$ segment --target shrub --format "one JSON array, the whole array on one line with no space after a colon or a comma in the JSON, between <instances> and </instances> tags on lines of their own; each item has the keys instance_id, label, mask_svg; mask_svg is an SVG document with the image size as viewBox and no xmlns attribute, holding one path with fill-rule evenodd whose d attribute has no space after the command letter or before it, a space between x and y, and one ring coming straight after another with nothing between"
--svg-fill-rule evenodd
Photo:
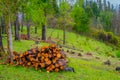
<instances>
[{"instance_id":1,"label":"shrub","mask_svg":"<svg viewBox=\"0 0 120 80\"><path fill-rule=\"evenodd\" d=\"M116 36L111 32L107 32L107 40L110 44L111 43L115 45L118 45L119 41L119 38Z\"/></svg>"},{"instance_id":2,"label":"shrub","mask_svg":"<svg viewBox=\"0 0 120 80\"><path fill-rule=\"evenodd\" d=\"M110 43L116 46L120 47L120 38L116 36L111 32L106 32L102 30L96 30L92 29L91 33L89 35L93 37L94 38L101 40L104 42Z\"/></svg>"},{"instance_id":3,"label":"shrub","mask_svg":"<svg viewBox=\"0 0 120 80\"><path fill-rule=\"evenodd\" d=\"M103 40L101 41L106 41L107 39L107 34L103 31L99 31L98 34L98 39Z\"/></svg>"},{"instance_id":4,"label":"shrub","mask_svg":"<svg viewBox=\"0 0 120 80\"><path fill-rule=\"evenodd\" d=\"M116 57L120 58L120 50L115 53L116 55Z\"/></svg>"},{"instance_id":5,"label":"shrub","mask_svg":"<svg viewBox=\"0 0 120 80\"><path fill-rule=\"evenodd\" d=\"M116 36L111 32L99 31L98 34L98 38L103 41L106 42L110 43L116 46L119 46L120 44L119 45L120 41L120 38Z\"/></svg>"},{"instance_id":6,"label":"shrub","mask_svg":"<svg viewBox=\"0 0 120 80\"><path fill-rule=\"evenodd\" d=\"M98 32L100 31L94 28L90 28L90 30L88 34L88 36L92 37L97 39L98 37Z\"/></svg>"}]
</instances>

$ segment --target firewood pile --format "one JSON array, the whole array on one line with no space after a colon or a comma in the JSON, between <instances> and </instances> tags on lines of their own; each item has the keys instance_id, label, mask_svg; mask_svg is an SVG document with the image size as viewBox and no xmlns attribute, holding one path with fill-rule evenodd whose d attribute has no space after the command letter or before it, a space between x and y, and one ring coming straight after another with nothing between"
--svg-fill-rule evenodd
<instances>
[{"instance_id":1,"label":"firewood pile","mask_svg":"<svg viewBox=\"0 0 120 80\"><path fill-rule=\"evenodd\" d=\"M18 54L17 52L13 52L14 54L14 64L17 65L21 65L27 67L25 66L31 67L31 66L35 68L37 71L39 68L43 68L46 69L47 72L53 71L57 72L61 70L65 70L63 69L67 66L67 62L65 53L62 51L57 47L55 47L57 46L53 44L49 46L44 46L40 48L33 48L29 50L24 52L25 53Z\"/></svg>"}]
</instances>

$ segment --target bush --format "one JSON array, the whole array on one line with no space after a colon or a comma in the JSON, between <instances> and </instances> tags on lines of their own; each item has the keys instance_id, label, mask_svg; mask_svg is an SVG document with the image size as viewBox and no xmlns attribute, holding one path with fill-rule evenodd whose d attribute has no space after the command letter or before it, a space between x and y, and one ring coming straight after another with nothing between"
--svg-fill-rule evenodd
<instances>
[{"instance_id":1,"label":"bush","mask_svg":"<svg viewBox=\"0 0 120 80\"><path fill-rule=\"evenodd\" d=\"M119 45L120 38L116 36L111 32L99 31L98 34L98 38L103 41L106 42L110 43L116 46L120 46Z\"/></svg>"},{"instance_id":2,"label":"bush","mask_svg":"<svg viewBox=\"0 0 120 80\"><path fill-rule=\"evenodd\" d=\"M98 30L94 28L90 28L90 30L87 36L93 37L94 38L98 38L98 33L99 31Z\"/></svg>"},{"instance_id":3,"label":"bush","mask_svg":"<svg viewBox=\"0 0 120 80\"><path fill-rule=\"evenodd\" d=\"M106 32L102 30L92 30L90 34L90 37L91 35L94 39L95 38L99 40L102 40L104 42L110 43L116 46L120 47L120 38L116 36L111 32Z\"/></svg>"},{"instance_id":4,"label":"bush","mask_svg":"<svg viewBox=\"0 0 120 80\"><path fill-rule=\"evenodd\" d=\"M116 45L116 46L120 44L118 44L119 42L119 38L116 36L111 32L107 32L107 41L112 44Z\"/></svg>"},{"instance_id":5,"label":"bush","mask_svg":"<svg viewBox=\"0 0 120 80\"><path fill-rule=\"evenodd\" d=\"M107 41L107 35L104 31L100 31L96 34L98 34L98 39L102 40L103 41Z\"/></svg>"},{"instance_id":6,"label":"bush","mask_svg":"<svg viewBox=\"0 0 120 80\"><path fill-rule=\"evenodd\" d=\"M116 57L120 58L120 50L116 52Z\"/></svg>"}]
</instances>

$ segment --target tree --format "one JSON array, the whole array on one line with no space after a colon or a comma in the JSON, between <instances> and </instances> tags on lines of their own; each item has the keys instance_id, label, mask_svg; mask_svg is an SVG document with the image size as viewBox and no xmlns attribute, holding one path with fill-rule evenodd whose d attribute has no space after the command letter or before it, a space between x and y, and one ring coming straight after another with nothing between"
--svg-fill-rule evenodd
<instances>
[{"instance_id":1,"label":"tree","mask_svg":"<svg viewBox=\"0 0 120 80\"><path fill-rule=\"evenodd\" d=\"M108 2L108 6L107 10L110 11L111 11L111 6L109 0Z\"/></svg>"},{"instance_id":2,"label":"tree","mask_svg":"<svg viewBox=\"0 0 120 80\"><path fill-rule=\"evenodd\" d=\"M15 15L14 26L15 31L14 29L15 33L15 40L16 40L20 41L19 30L20 30L20 26L19 17L21 9L22 1L23 0L18 1L20 0L13 0L15 1L10 1L14 3L13 12L14 17Z\"/></svg>"},{"instance_id":3,"label":"tree","mask_svg":"<svg viewBox=\"0 0 120 80\"><path fill-rule=\"evenodd\" d=\"M11 0L13 1L9 0L0 0L0 11L1 11L3 16L5 20L5 25L7 33L7 45L8 49L7 47L8 50L7 51L9 55L9 57L11 61L12 64L13 60L13 51L12 47L13 49L12 42L12 33L11 29L12 31L11 26L11 20L12 20L11 16L13 16L13 15L16 10L16 8L18 5L15 6L15 4L19 2L19 0Z\"/></svg>"},{"instance_id":4,"label":"tree","mask_svg":"<svg viewBox=\"0 0 120 80\"><path fill-rule=\"evenodd\" d=\"M100 13L100 11L98 7L96 2L93 2L91 7L93 11L93 13L96 19L97 19Z\"/></svg>"},{"instance_id":5,"label":"tree","mask_svg":"<svg viewBox=\"0 0 120 80\"><path fill-rule=\"evenodd\" d=\"M13 5L13 3L11 1L7 0L1 0L0 2L0 6L2 14L4 14L5 24L7 33L7 37L8 47L7 45L8 49L9 56L11 60L12 63L13 61L13 57L12 44L12 37L11 26L10 22L11 18L11 13Z\"/></svg>"},{"instance_id":6,"label":"tree","mask_svg":"<svg viewBox=\"0 0 120 80\"><path fill-rule=\"evenodd\" d=\"M48 14L52 14L50 13L54 11L52 11L53 7L52 9L52 3L48 0L42 0L42 7L43 5L42 9L44 13L43 17L44 17L42 24L42 40L46 40L46 29L47 27L46 28L47 24L47 18Z\"/></svg>"},{"instance_id":7,"label":"tree","mask_svg":"<svg viewBox=\"0 0 120 80\"><path fill-rule=\"evenodd\" d=\"M100 0L98 2L99 4L99 8L101 12L102 10L102 1Z\"/></svg>"},{"instance_id":8,"label":"tree","mask_svg":"<svg viewBox=\"0 0 120 80\"><path fill-rule=\"evenodd\" d=\"M19 22L19 16L18 18L19 14L17 12L16 14L16 19L14 23L15 35L15 40L16 40L20 41L19 30L20 25Z\"/></svg>"},{"instance_id":9,"label":"tree","mask_svg":"<svg viewBox=\"0 0 120 80\"><path fill-rule=\"evenodd\" d=\"M106 31L111 31L112 18L113 13L108 11L104 12L101 12L100 17L101 21L103 25L103 27L105 30Z\"/></svg>"},{"instance_id":10,"label":"tree","mask_svg":"<svg viewBox=\"0 0 120 80\"><path fill-rule=\"evenodd\" d=\"M2 33L2 34L6 34L5 21L3 15L1 15L1 27L2 31L1 29Z\"/></svg>"},{"instance_id":11,"label":"tree","mask_svg":"<svg viewBox=\"0 0 120 80\"><path fill-rule=\"evenodd\" d=\"M52 7L54 11L54 15L56 18L59 14L59 8L57 2L57 0L53 0L52 3Z\"/></svg>"},{"instance_id":12,"label":"tree","mask_svg":"<svg viewBox=\"0 0 120 80\"><path fill-rule=\"evenodd\" d=\"M2 21L1 19L0 30L0 56L3 56L4 51L5 52L3 47L2 36Z\"/></svg>"},{"instance_id":13,"label":"tree","mask_svg":"<svg viewBox=\"0 0 120 80\"><path fill-rule=\"evenodd\" d=\"M75 23L74 25L74 29L79 33L81 32L85 32L89 31L89 25L88 27L89 23L89 19L87 15L89 14L86 14L84 9L82 7L82 2L83 4L82 0L80 3L80 1L76 3L73 8L72 15L73 18ZM90 12L90 14L91 14L91 13Z\"/></svg>"},{"instance_id":14,"label":"tree","mask_svg":"<svg viewBox=\"0 0 120 80\"><path fill-rule=\"evenodd\" d=\"M106 0L104 0L104 11L108 11L107 10Z\"/></svg>"},{"instance_id":15,"label":"tree","mask_svg":"<svg viewBox=\"0 0 120 80\"><path fill-rule=\"evenodd\" d=\"M112 18L112 22L111 20L112 24L112 30L116 36L117 35L120 36L120 26L119 28L120 24L120 4L119 7L118 11L116 10L117 11L113 10L112 11L113 15Z\"/></svg>"},{"instance_id":16,"label":"tree","mask_svg":"<svg viewBox=\"0 0 120 80\"><path fill-rule=\"evenodd\" d=\"M37 30L38 26L42 26L42 38L40 39L45 40L46 40L46 34L47 22L48 14L49 16L53 13L52 2L49 0L37 0L29 2L29 6L28 4L27 7L26 13L25 11L27 17L29 17L26 19L31 19L31 22L34 22L32 24L36 25L35 26L35 33L37 33Z\"/></svg>"},{"instance_id":17,"label":"tree","mask_svg":"<svg viewBox=\"0 0 120 80\"><path fill-rule=\"evenodd\" d=\"M93 17L93 12L91 7L90 6L86 6L85 11L86 14L89 18Z\"/></svg>"},{"instance_id":18,"label":"tree","mask_svg":"<svg viewBox=\"0 0 120 80\"><path fill-rule=\"evenodd\" d=\"M26 24L27 32L27 36L29 40L31 38L30 34L30 30L31 26L34 13L33 13L35 6L34 7L35 3L36 2L29 0L31 1L25 1L23 5L22 6L22 10Z\"/></svg>"},{"instance_id":19,"label":"tree","mask_svg":"<svg viewBox=\"0 0 120 80\"><path fill-rule=\"evenodd\" d=\"M70 11L71 11L70 5L69 5L67 1L62 1L60 4L59 11L60 15L59 13L58 23L60 27L61 26L63 30L63 44L67 43L66 42L66 28L72 27L73 23L73 19L72 19Z\"/></svg>"}]
</instances>

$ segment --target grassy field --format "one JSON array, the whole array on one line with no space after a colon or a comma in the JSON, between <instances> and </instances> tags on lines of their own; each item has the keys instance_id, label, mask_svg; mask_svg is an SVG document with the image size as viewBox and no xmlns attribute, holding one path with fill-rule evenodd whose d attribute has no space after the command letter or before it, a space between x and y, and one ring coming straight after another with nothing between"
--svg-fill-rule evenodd
<instances>
[{"instance_id":1,"label":"grassy field","mask_svg":"<svg viewBox=\"0 0 120 80\"><path fill-rule=\"evenodd\" d=\"M70 66L71 66L75 68L75 73L62 71L57 73L54 72L48 73L45 71L44 70L40 71L36 71L35 69L31 68L26 68L19 66L18 67L6 65L0 65L0 80L108 80L106 79L111 80L119 80L120 78L119 74L115 72L110 68L106 66L101 65L99 62L90 61L86 61L78 59L70 59L69 67Z\"/></svg>"},{"instance_id":2,"label":"grassy field","mask_svg":"<svg viewBox=\"0 0 120 80\"><path fill-rule=\"evenodd\" d=\"M107 45L103 43L90 38L78 35L74 33L68 32L67 33L67 44L65 45L74 46L75 46L75 48L83 50L83 52L81 52L84 56L85 57L80 57L76 56L77 54L77 53L73 55L68 53L66 53L68 57L69 62L68 66L72 67L75 69L75 73L71 72L67 72L63 71L57 73L55 72L47 73L45 70L41 69L37 71L33 68L25 68L21 66L14 66L4 65L0 65L0 80L118 80L120 79L119 72L116 72L115 69L116 64L119 65L119 64L115 63L120 61L116 58L107 57L106 54L107 53L111 53L109 54L115 55L116 49L113 50L114 47ZM19 41L21 42L15 41L13 39L13 46L14 44L13 50L20 52L24 52L24 51L33 47L34 47L34 41L28 40L30 41L24 40ZM49 29L47 31L48 38L51 34L52 31L52 39L56 40L58 34L59 32L59 39L62 39L63 32L61 30L57 30ZM112 63L112 65L110 66L104 65L102 64L104 60L108 60L106 59L110 59ZM39 28L38 33L39 34L34 34L34 29L30 29L32 30L31 32L33 37L38 36L40 37L41 33L41 31ZM90 52L93 53L93 57L86 56L84 55L86 52ZM3 39L4 47L6 47L6 39ZM39 46L45 45L49 45L46 43L40 43ZM95 59L94 55L95 56L101 57L100 58L99 60ZM23 33L27 32L25 31L25 29Z\"/></svg>"}]
</instances>

